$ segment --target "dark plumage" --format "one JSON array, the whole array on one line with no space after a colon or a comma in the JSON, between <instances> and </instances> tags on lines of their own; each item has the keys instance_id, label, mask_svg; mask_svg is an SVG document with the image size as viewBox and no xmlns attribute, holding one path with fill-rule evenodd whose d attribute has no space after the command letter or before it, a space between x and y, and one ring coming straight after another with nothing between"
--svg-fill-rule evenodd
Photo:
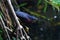
<instances>
[{"instance_id":1,"label":"dark plumage","mask_svg":"<svg viewBox=\"0 0 60 40\"><path fill-rule=\"evenodd\" d=\"M24 18L24 21L28 22L32 22L37 20L39 19L34 16L30 15L27 13L17 10L16 13L16 15L20 18Z\"/></svg>"}]
</instances>

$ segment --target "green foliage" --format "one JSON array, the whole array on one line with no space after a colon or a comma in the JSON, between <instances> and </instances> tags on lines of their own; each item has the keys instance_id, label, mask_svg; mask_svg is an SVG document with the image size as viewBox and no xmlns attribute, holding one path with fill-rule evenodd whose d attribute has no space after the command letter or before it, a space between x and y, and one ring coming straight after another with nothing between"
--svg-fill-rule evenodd
<instances>
[{"instance_id":1,"label":"green foliage","mask_svg":"<svg viewBox=\"0 0 60 40\"><path fill-rule=\"evenodd\" d=\"M37 5L38 6L39 6L42 0L38 0Z\"/></svg>"},{"instance_id":2,"label":"green foliage","mask_svg":"<svg viewBox=\"0 0 60 40\"><path fill-rule=\"evenodd\" d=\"M45 16L44 16L39 13L32 11L26 8L23 8L23 9L32 15L34 15L34 16L42 18L48 20L48 18ZM49 18L50 21L52 21L53 18Z\"/></svg>"},{"instance_id":3,"label":"green foliage","mask_svg":"<svg viewBox=\"0 0 60 40\"><path fill-rule=\"evenodd\" d=\"M52 4L59 6L60 6L60 0L51 0Z\"/></svg>"},{"instance_id":4,"label":"green foliage","mask_svg":"<svg viewBox=\"0 0 60 40\"><path fill-rule=\"evenodd\" d=\"M0 10L0 12L0 17L2 14Z\"/></svg>"},{"instance_id":5,"label":"green foliage","mask_svg":"<svg viewBox=\"0 0 60 40\"><path fill-rule=\"evenodd\" d=\"M22 7L28 4L26 3L21 3L21 4L17 6Z\"/></svg>"},{"instance_id":6,"label":"green foliage","mask_svg":"<svg viewBox=\"0 0 60 40\"><path fill-rule=\"evenodd\" d=\"M49 0L51 1L44 0L49 4L53 6L51 7L54 7L59 10L60 4L60 0Z\"/></svg>"},{"instance_id":7,"label":"green foliage","mask_svg":"<svg viewBox=\"0 0 60 40\"><path fill-rule=\"evenodd\" d=\"M45 2L43 3L45 3L44 10L44 14L46 12L48 4Z\"/></svg>"}]
</instances>

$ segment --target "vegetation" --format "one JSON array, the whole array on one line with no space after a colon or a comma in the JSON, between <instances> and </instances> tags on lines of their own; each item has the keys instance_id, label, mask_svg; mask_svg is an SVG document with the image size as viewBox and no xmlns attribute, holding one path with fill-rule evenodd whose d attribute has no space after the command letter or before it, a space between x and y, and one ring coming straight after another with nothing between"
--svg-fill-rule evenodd
<instances>
[{"instance_id":1,"label":"vegetation","mask_svg":"<svg viewBox=\"0 0 60 40\"><path fill-rule=\"evenodd\" d=\"M28 40L60 40L60 31L59 33L60 29L60 0L32 0L34 1L30 0L11 0L11 3L13 4L9 5L9 1L6 0L2 1L4 0L0 0L0 40L23 40L21 39ZM16 10L22 13L24 14L18 15L17 15ZM14 6L13 7L13 8L10 7ZM38 18L37 19L37 20L34 19ZM16 14L14 14L15 12Z\"/></svg>"}]
</instances>

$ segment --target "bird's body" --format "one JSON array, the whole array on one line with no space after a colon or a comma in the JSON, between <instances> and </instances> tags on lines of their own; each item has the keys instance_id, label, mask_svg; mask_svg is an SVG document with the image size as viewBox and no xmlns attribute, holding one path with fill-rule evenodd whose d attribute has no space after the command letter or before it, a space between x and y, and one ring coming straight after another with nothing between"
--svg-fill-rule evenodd
<instances>
[{"instance_id":1,"label":"bird's body","mask_svg":"<svg viewBox=\"0 0 60 40\"><path fill-rule=\"evenodd\" d=\"M17 10L16 13L16 15L20 18L24 18L26 22L32 22L36 20L37 20L39 19L34 16L30 15L27 13Z\"/></svg>"}]
</instances>

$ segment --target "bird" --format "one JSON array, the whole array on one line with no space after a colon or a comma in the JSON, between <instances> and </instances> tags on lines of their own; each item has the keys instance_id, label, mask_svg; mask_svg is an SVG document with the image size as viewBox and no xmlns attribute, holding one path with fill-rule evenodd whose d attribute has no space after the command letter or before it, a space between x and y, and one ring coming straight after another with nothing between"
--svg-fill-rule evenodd
<instances>
[{"instance_id":1,"label":"bird","mask_svg":"<svg viewBox=\"0 0 60 40\"><path fill-rule=\"evenodd\" d=\"M38 20L38 18L29 14L25 12L23 12L19 10L18 11L17 9L16 14L19 18L23 18L24 21L30 23L32 23Z\"/></svg>"},{"instance_id":2,"label":"bird","mask_svg":"<svg viewBox=\"0 0 60 40\"><path fill-rule=\"evenodd\" d=\"M38 20L38 18L27 13L22 11L20 11L22 10L18 7L15 6L19 4L14 5L14 4L13 2L13 6L17 16L19 18L24 22L28 23L32 23Z\"/></svg>"}]
</instances>

